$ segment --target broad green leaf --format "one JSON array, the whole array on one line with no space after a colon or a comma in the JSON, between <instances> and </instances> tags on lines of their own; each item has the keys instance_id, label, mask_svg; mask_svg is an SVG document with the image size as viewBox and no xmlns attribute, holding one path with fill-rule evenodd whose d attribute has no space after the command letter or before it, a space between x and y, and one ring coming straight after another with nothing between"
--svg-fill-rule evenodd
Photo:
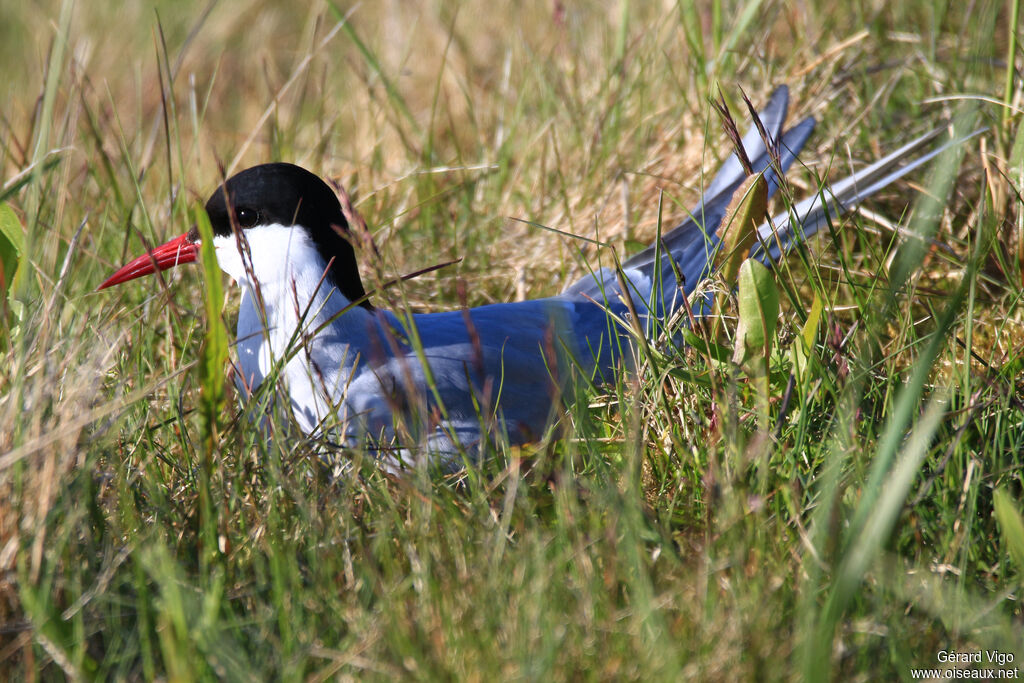
<instances>
[{"instance_id":1,"label":"broad green leaf","mask_svg":"<svg viewBox=\"0 0 1024 683\"><path fill-rule=\"evenodd\" d=\"M757 228L764 219L767 209L767 185L762 175L754 175L748 177L740 186L726 212L719 234L721 241L721 246L714 260L714 268L720 272L725 283L731 286L736 281L741 265L746 259L757 238Z\"/></svg>"},{"instance_id":2,"label":"broad green leaf","mask_svg":"<svg viewBox=\"0 0 1024 683\"><path fill-rule=\"evenodd\" d=\"M755 260L748 259L740 266L738 286L738 310L739 318L733 360L741 365L746 365L752 361L760 359L766 368L777 323L779 308L779 295L772 274L767 267Z\"/></svg>"},{"instance_id":3,"label":"broad green leaf","mask_svg":"<svg viewBox=\"0 0 1024 683\"><path fill-rule=\"evenodd\" d=\"M8 289L15 278L20 265L20 256L22 252L24 237L21 223L13 208L8 203L0 203L0 296L6 297Z\"/></svg>"},{"instance_id":4,"label":"broad green leaf","mask_svg":"<svg viewBox=\"0 0 1024 683\"><path fill-rule=\"evenodd\" d=\"M751 248L757 240L757 228L766 213L767 203L767 185L762 175L751 175L741 184L729 205L718 232L721 243L713 259L712 268L720 274L722 280L730 290L736 283L741 266L747 259ZM722 335L722 316L725 293L716 296L711 334L712 339L720 340Z\"/></svg>"},{"instance_id":5,"label":"broad green leaf","mask_svg":"<svg viewBox=\"0 0 1024 683\"><path fill-rule=\"evenodd\" d=\"M810 312L798 338L792 346L790 352L794 370L797 377L804 378L807 368L807 362L816 339L817 331L823 309L822 299L816 294Z\"/></svg>"}]
</instances>

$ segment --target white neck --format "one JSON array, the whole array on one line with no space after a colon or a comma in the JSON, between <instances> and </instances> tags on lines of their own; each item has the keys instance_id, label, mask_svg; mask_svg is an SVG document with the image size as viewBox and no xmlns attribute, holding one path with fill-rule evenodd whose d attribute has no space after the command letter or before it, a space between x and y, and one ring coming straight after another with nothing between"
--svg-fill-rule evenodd
<instances>
[{"instance_id":1,"label":"white neck","mask_svg":"<svg viewBox=\"0 0 1024 683\"><path fill-rule=\"evenodd\" d=\"M275 225L247 228L244 233L249 249L245 257L235 236L213 238L218 263L242 288L242 298L237 331L239 360L245 386L253 390L268 376L275 362L292 353L284 371L294 411L304 431L313 431L317 422L327 416L342 394L356 363L365 361L367 332L377 329L374 317L365 309L351 304L324 275L327 265L304 228ZM318 333L317 329L347 308L346 312Z\"/></svg>"}]
</instances>

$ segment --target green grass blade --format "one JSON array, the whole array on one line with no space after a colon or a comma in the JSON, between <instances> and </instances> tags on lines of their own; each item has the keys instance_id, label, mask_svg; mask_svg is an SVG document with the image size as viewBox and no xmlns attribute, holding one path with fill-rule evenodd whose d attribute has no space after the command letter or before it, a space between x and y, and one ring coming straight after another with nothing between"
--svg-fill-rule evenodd
<instances>
[{"instance_id":1,"label":"green grass blade","mask_svg":"<svg viewBox=\"0 0 1024 683\"><path fill-rule=\"evenodd\" d=\"M220 439L220 425L226 405L225 379L228 357L228 341L227 330L221 315L224 302L222 275L216 259L212 228L204 210L198 207L195 212L196 222L200 236L200 259L204 282L204 302L207 324L199 359L200 409L201 466L199 471L200 523L203 534L203 564L218 556L218 530L216 509L212 499L211 482Z\"/></svg>"},{"instance_id":2,"label":"green grass blade","mask_svg":"<svg viewBox=\"0 0 1024 683\"><path fill-rule=\"evenodd\" d=\"M1024 519L1021 515L1021 506L1004 488L996 490L993 494L993 501L995 514L1000 526L1004 544L1009 555L1016 564L1018 573L1024 573Z\"/></svg>"}]
</instances>

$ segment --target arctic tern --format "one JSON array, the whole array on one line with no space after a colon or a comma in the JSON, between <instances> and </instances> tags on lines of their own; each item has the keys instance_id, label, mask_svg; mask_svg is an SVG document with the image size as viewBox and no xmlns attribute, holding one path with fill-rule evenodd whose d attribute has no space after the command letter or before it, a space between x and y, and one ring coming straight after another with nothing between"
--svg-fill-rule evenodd
<instances>
[{"instance_id":1,"label":"arctic tern","mask_svg":"<svg viewBox=\"0 0 1024 683\"><path fill-rule=\"evenodd\" d=\"M600 268L548 298L488 305L464 310L410 315L374 307L360 277L351 232L335 191L313 173L287 163L267 163L238 172L213 192L206 204L218 264L242 289L237 329L237 384L252 392L268 377L282 377L296 422L305 434L336 443L380 449L382 457L414 457L421 452L441 462L459 452L476 454L499 439L518 445L540 439L559 414L558 387L575 374L600 382L610 379L627 360L637 327L626 322L639 310L648 334L653 336L710 273L720 225L734 194L748 174L735 153L726 160L686 219L617 269ZM797 240L811 235L829 220L934 157L944 146L916 157L938 134L934 130L763 224L750 256L771 265ZM758 116L771 145L767 146L755 126L741 140L753 172L764 174L770 196L815 127L810 117L783 132L789 90L780 86ZM125 265L101 285L100 289L198 259L200 236L195 228ZM692 304L697 316L706 312L706 300L699 295Z\"/></svg>"}]
</instances>

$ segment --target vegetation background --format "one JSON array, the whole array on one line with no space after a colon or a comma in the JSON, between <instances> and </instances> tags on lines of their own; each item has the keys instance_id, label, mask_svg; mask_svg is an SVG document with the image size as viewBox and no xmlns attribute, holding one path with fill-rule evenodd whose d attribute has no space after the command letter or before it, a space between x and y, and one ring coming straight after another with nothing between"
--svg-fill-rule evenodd
<instances>
[{"instance_id":1,"label":"vegetation background","mask_svg":"<svg viewBox=\"0 0 1024 683\"><path fill-rule=\"evenodd\" d=\"M1003 652L1004 663L956 664L1008 671L1024 662L1021 591L1024 574L1022 330L1022 107L1019 2L864 1L540 2L73 2L0 0L0 263L0 669L11 679L627 679L910 679L912 667L940 668L939 651ZM421 472L389 477L356 452L350 472L336 478L282 416L267 439L220 389L221 365L201 374L221 318L233 327L232 291L221 316L213 279L189 268L98 294L93 289L124 259L187 229L195 206L230 172L261 161L288 160L343 182L372 229L382 260L363 259L372 281L460 258L458 264L409 281L401 293L413 310L438 310L555 293L599 256L594 246L535 226L601 239L628 255L695 204L704 178L731 151L708 101L722 92L738 120L746 120L740 92L761 104L776 83L792 88L791 121L811 113L821 121L791 178L790 196L802 197L933 127L988 131L877 197L775 271L783 300L765 382L719 360L712 348L641 353L638 372L576 398L552 437L527 449L504 449L448 481ZM729 317L719 351L732 345Z\"/></svg>"}]
</instances>

